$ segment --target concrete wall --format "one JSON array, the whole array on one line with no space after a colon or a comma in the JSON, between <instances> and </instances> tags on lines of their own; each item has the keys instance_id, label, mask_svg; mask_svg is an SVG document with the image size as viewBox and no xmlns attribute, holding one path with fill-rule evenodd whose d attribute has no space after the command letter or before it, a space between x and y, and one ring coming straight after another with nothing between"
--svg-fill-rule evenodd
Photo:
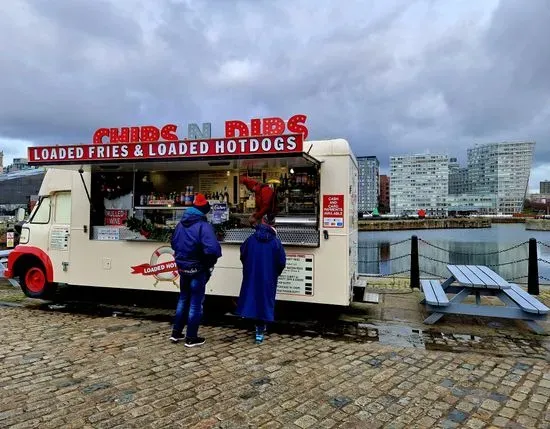
<instances>
[{"instance_id":1,"label":"concrete wall","mask_svg":"<svg viewBox=\"0 0 550 429\"><path fill-rule=\"evenodd\" d=\"M544 219L528 219L525 223L525 229L528 230L550 231L550 220Z\"/></svg>"},{"instance_id":2,"label":"concrete wall","mask_svg":"<svg viewBox=\"0 0 550 429\"><path fill-rule=\"evenodd\" d=\"M422 220L418 219L398 220L383 220L359 221L359 231L375 231L398 230L431 229L444 229L455 228L459 229L468 228L491 228L491 220L487 218L451 218L447 219L426 219Z\"/></svg>"}]
</instances>

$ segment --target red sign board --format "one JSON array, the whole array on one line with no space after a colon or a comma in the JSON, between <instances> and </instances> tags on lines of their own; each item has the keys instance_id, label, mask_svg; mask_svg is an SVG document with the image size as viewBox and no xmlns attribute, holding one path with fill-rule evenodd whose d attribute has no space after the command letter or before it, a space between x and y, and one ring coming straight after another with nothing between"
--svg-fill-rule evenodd
<instances>
[{"instance_id":1,"label":"red sign board","mask_svg":"<svg viewBox=\"0 0 550 429\"><path fill-rule=\"evenodd\" d=\"M308 129L305 123L308 117L302 114L298 114L291 117L286 121L279 117L259 118L251 119L250 125L240 120L231 120L225 122L225 138L260 136L277 136L285 134L287 130L291 134L299 134L303 136L304 141L308 135ZM98 144L154 142L159 141L179 141L183 140L181 134L178 137L178 126L174 124L166 124L160 128L151 125L114 128L100 128L95 131L93 137L93 143ZM207 135L200 133L201 138L210 139L210 125L208 122ZM190 129L199 129L196 124L189 124Z\"/></svg>"},{"instance_id":2,"label":"red sign board","mask_svg":"<svg viewBox=\"0 0 550 429\"><path fill-rule=\"evenodd\" d=\"M127 210L105 209L105 225L116 226L120 226L124 225L124 221L128 218L128 212Z\"/></svg>"},{"instance_id":3,"label":"red sign board","mask_svg":"<svg viewBox=\"0 0 550 429\"><path fill-rule=\"evenodd\" d=\"M323 228L344 228L344 195L323 195Z\"/></svg>"},{"instance_id":4,"label":"red sign board","mask_svg":"<svg viewBox=\"0 0 550 429\"><path fill-rule=\"evenodd\" d=\"M40 164L49 165L86 162L87 163L116 161L137 160L191 159L213 157L236 157L256 155L273 155L298 153L303 152L303 135L299 134L286 135L255 137L244 137L202 140L166 141L161 141L141 143L123 143L99 145L83 145L32 147L28 149L29 164Z\"/></svg>"}]
</instances>

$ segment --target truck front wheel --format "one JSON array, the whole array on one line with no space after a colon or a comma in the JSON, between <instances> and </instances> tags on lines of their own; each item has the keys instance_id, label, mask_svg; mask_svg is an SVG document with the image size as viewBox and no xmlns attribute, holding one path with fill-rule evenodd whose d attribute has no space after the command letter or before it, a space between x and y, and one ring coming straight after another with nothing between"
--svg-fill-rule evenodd
<instances>
[{"instance_id":1,"label":"truck front wheel","mask_svg":"<svg viewBox=\"0 0 550 429\"><path fill-rule=\"evenodd\" d=\"M30 266L25 269L20 277L20 281L22 289L26 296L33 298L48 298L54 291L55 285L48 283L44 269L39 266Z\"/></svg>"}]
</instances>

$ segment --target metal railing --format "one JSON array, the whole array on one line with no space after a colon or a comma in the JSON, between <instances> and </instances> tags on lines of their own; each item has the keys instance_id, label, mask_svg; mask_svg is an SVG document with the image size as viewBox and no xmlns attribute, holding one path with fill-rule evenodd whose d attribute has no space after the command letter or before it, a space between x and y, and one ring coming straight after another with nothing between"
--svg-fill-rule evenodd
<instances>
[{"instance_id":1,"label":"metal railing","mask_svg":"<svg viewBox=\"0 0 550 429\"><path fill-rule=\"evenodd\" d=\"M397 246L407 246L411 250L394 257L360 260L359 263L389 263L400 260L409 260L408 268L384 274L374 274L375 277L395 277L405 274L410 278L410 288L420 288L420 274L442 279L444 275L431 272L426 267L426 262L444 265L457 264L453 259L461 258L469 259L475 257L497 257L502 254L514 251L523 247L528 246L522 252L528 256L504 262L477 264L475 265L485 265L491 268L495 268L520 264L526 266L525 274L506 279L510 281L516 281L522 279L527 279L528 292L533 295L539 295L540 279L550 283L550 279L539 274L539 263L550 265L550 260L538 257L538 245L550 249L550 244L539 241L533 238L501 250L480 253L472 252L461 252L447 249L413 235L409 238L397 242L389 243L383 246L388 250ZM430 248L447 255L446 260L430 256L421 251ZM373 246L359 245L359 250L364 249L383 249L380 245ZM361 273L366 276L373 274Z\"/></svg>"}]
</instances>

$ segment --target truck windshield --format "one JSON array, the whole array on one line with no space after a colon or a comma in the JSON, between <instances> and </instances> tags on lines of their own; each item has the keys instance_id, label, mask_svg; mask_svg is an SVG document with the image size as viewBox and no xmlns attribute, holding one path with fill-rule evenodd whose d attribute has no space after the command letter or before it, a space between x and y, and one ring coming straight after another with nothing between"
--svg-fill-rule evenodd
<instances>
[{"instance_id":1,"label":"truck windshield","mask_svg":"<svg viewBox=\"0 0 550 429\"><path fill-rule=\"evenodd\" d=\"M41 197L38 203L35 207L29 218L29 223L40 224L46 224L50 222L51 209L50 198L46 196L45 197Z\"/></svg>"}]
</instances>

